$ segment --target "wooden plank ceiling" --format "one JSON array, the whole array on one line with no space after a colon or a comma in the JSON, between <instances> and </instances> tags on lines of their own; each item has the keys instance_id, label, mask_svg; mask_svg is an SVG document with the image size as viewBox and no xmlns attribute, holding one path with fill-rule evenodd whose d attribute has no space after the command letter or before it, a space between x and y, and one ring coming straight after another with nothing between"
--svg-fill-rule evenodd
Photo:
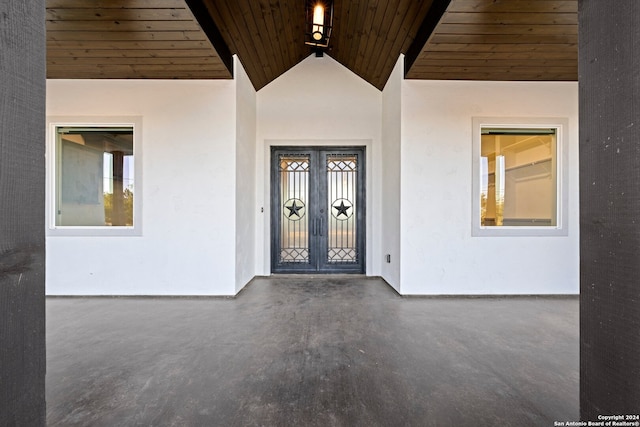
<instances>
[{"instance_id":1,"label":"wooden plank ceiling","mask_svg":"<svg viewBox=\"0 0 640 427\"><path fill-rule=\"evenodd\" d=\"M305 0L236 0L232 2L225 0L202 0L233 54L237 52L254 86L258 90L311 54L313 49L304 44ZM349 69L379 89L384 86L400 53L409 48L431 6L432 1L398 0L335 0L333 27L328 54Z\"/></svg>"},{"instance_id":2,"label":"wooden plank ceiling","mask_svg":"<svg viewBox=\"0 0 640 427\"><path fill-rule=\"evenodd\" d=\"M230 56L237 53L255 88L259 90L312 53L312 49L304 44L304 0L46 0L47 14L48 78L231 78ZM405 53L407 58L406 77L416 79L520 80L577 80L577 0L450 0L364 0L335 0L333 29L328 55L379 89L383 88L400 53Z\"/></svg>"},{"instance_id":3,"label":"wooden plank ceiling","mask_svg":"<svg viewBox=\"0 0 640 427\"><path fill-rule=\"evenodd\" d=\"M507 80L532 80L569 81L578 79L578 44L577 0L453 0L426 44L406 73L406 78L417 79Z\"/></svg>"},{"instance_id":4,"label":"wooden plank ceiling","mask_svg":"<svg viewBox=\"0 0 640 427\"><path fill-rule=\"evenodd\" d=\"M183 0L46 0L47 78L79 78L220 79L232 78L231 73Z\"/></svg>"}]
</instances>

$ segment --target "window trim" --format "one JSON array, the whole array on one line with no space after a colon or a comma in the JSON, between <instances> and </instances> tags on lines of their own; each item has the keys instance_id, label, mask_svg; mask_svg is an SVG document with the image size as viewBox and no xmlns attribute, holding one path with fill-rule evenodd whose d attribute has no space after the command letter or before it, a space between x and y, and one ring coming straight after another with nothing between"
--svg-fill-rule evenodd
<instances>
[{"instance_id":1,"label":"window trim","mask_svg":"<svg viewBox=\"0 0 640 427\"><path fill-rule=\"evenodd\" d=\"M489 236L568 236L568 231L568 140L569 127L567 118L523 117L472 117L472 124L472 174L472 236L476 237ZM481 216L480 189L481 177L481 129L486 127L497 128L556 128L556 162L557 168L556 195L557 201L556 226L537 226L533 227L523 226L480 226Z\"/></svg>"},{"instance_id":2,"label":"window trim","mask_svg":"<svg viewBox=\"0 0 640 427\"><path fill-rule=\"evenodd\" d=\"M52 236L142 236L142 230L142 140L142 116L52 116L47 118L47 182L46 213L47 235ZM56 148L57 130L61 127L132 127L133 133L134 169L135 195L133 213L133 226L59 226L55 224L57 166L56 161Z\"/></svg>"}]
</instances>

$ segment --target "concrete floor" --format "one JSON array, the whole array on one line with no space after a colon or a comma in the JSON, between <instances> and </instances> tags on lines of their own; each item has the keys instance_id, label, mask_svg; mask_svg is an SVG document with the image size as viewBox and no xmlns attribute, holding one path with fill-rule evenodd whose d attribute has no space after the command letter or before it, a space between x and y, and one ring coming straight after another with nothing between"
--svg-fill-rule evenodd
<instances>
[{"instance_id":1,"label":"concrete floor","mask_svg":"<svg viewBox=\"0 0 640 427\"><path fill-rule=\"evenodd\" d=\"M579 420L579 334L577 298L439 299L400 297L381 280L358 277L285 277L256 279L235 299L199 298L48 298L47 305L47 420L49 426L475 426L552 426L554 421Z\"/></svg>"}]
</instances>

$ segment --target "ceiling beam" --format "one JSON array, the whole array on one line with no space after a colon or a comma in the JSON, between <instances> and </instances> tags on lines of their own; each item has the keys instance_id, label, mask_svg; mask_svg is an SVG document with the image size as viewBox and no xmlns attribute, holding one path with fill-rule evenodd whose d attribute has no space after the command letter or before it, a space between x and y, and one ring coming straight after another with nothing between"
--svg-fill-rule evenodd
<instances>
[{"instance_id":1,"label":"ceiling beam","mask_svg":"<svg viewBox=\"0 0 640 427\"><path fill-rule=\"evenodd\" d=\"M452 0L434 0L411 45L407 50L405 57L405 76L406 76L425 46L447 9Z\"/></svg>"},{"instance_id":2,"label":"ceiling beam","mask_svg":"<svg viewBox=\"0 0 640 427\"><path fill-rule=\"evenodd\" d=\"M202 29L205 33L224 64L232 76L234 75L233 66L233 59L231 51L224 40L207 7L204 3L204 0L185 0L185 1Z\"/></svg>"}]
</instances>

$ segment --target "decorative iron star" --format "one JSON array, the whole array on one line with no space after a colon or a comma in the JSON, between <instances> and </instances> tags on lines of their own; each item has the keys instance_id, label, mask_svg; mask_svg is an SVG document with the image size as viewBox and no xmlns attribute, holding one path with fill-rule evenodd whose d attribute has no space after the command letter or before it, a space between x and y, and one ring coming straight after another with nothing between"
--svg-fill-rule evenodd
<instances>
[{"instance_id":1,"label":"decorative iron star","mask_svg":"<svg viewBox=\"0 0 640 427\"><path fill-rule=\"evenodd\" d=\"M290 211L288 216L289 218L293 216L294 215L300 217L299 211L305 206L298 206L296 205L296 201L294 200L291 206L286 206L286 208Z\"/></svg>"},{"instance_id":2,"label":"decorative iron star","mask_svg":"<svg viewBox=\"0 0 640 427\"><path fill-rule=\"evenodd\" d=\"M349 216L347 212L347 210L351 208L351 206L346 206L343 201L340 202L342 203L338 206L333 206L334 209L337 209L338 212L336 216L345 215L343 216L348 217Z\"/></svg>"}]
</instances>

